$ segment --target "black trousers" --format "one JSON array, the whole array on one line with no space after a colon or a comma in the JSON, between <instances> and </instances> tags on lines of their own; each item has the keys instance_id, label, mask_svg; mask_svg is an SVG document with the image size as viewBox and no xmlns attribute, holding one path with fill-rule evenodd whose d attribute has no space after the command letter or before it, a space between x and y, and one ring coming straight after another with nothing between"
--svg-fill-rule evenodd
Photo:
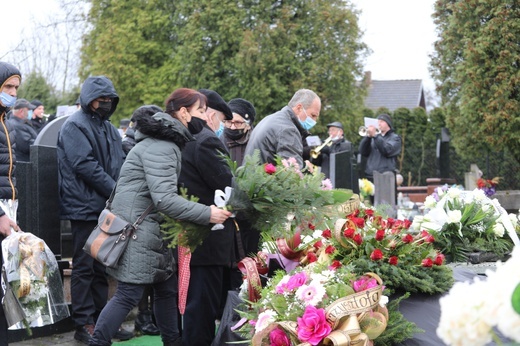
<instances>
[{"instance_id":1,"label":"black trousers","mask_svg":"<svg viewBox=\"0 0 520 346\"><path fill-rule=\"evenodd\" d=\"M229 271L229 268L221 266L190 266L190 280L185 313L183 317L182 346L210 346L215 336L215 321L219 316L223 287L228 285L225 281L224 271Z\"/></svg>"},{"instance_id":2,"label":"black trousers","mask_svg":"<svg viewBox=\"0 0 520 346\"><path fill-rule=\"evenodd\" d=\"M4 311L2 306L0 306L0 346L8 346L8 327ZM1 247L0 245L0 270L3 264L3 257ZM0 302L3 298L4 294L2 289L0 288ZM3 236L0 236L0 241L4 239Z\"/></svg>"},{"instance_id":3,"label":"black trousers","mask_svg":"<svg viewBox=\"0 0 520 346\"><path fill-rule=\"evenodd\" d=\"M82 326L88 324L94 324L107 302L108 296L108 281L105 267L83 251L83 247L87 239L91 232L97 224L97 220L93 221L85 221L71 220L71 229L73 241L73 266L71 274L71 296L72 318L76 326Z\"/></svg>"}]
</instances>

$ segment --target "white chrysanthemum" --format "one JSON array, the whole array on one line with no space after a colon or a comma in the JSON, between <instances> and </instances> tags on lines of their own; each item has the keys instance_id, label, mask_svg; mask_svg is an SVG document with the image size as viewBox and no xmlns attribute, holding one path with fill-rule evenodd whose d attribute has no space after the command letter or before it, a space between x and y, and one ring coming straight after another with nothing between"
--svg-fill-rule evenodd
<instances>
[{"instance_id":1,"label":"white chrysanthemum","mask_svg":"<svg viewBox=\"0 0 520 346\"><path fill-rule=\"evenodd\" d=\"M478 201L482 201L490 199L485 195L485 194L484 190L478 189L474 189L470 195L473 200Z\"/></svg>"},{"instance_id":2,"label":"white chrysanthemum","mask_svg":"<svg viewBox=\"0 0 520 346\"><path fill-rule=\"evenodd\" d=\"M296 290L296 297L303 302L306 307L310 305L315 306L319 304L322 300L325 295L326 291L324 286L318 282L313 280L309 285L304 285L300 287Z\"/></svg>"},{"instance_id":3,"label":"white chrysanthemum","mask_svg":"<svg viewBox=\"0 0 520 346\"><path fill-rule=\"evenodd\" d=\"M514 228L516 228L518 224L518 221L520 217L520 215L516 216L518 215L511 213L508 215L511 222Z\"/></svg>"},{"instance_id":4,"label":"white chrysanthemum","mask_svg":"<svg viewBox=\"0 0 520 346\"><path fill-rule=\"evenodd\" d=\"M430 195L425 198L425 202L424 203L425 207L430 208L430 209L435 207L437 203L437 202L433 196L431 195Z\"/></svg>"},{"instance_id":5,"label":"white chrysanthemum","mask_svg":"<svg viewBox=\"0 0 520 346\"><path fill-rule=\"evenodd\" d=\"M467 282L459 282L454 285L448 294L440 299L441 316L437 330L437 335L446 343L450 345L472 345L477 346L486 344L492 340L491 333L492 325L489 324L481 317L486 314L485 303L489 297L481 291L485 290L484 281L477 280L471 284Z\"/></svg>"},{"instance_id":6,"label":"white chrysanthemum","mask_svg":"<svg viewBox=\"0 0 520 346\"><path fill-rule=\"evenodd\" d=\"M498 222L493 225L493 230L494 234L498 237L503 237L504 233L505 233L505 229L502 223Z\"/></svg>"},{"instance_id":7,"label":"white chrysanthemum","mask_svg":"<svg viewBox=\"0 0 520 346\"><path fill-rule=\"evenodd\" d=\"M434 208L424 217L424 221L427 222L427 226L426 226L423 221L422 227L423 227L437 231L440 231L445 223L448 221L448 217L446 212L444 209L440 208Z\"/></svg>"},{"instance_id":8,"label":"white chrysanthemum","mask_svg":"<svg viewBox=\"0 0 520 346\"><path fill-rule=\"evenodd\" d=\"M260 332L272 323L275 322L277 314L274 310L268 309L259 314L255 325L255 329L256 333Z\"/></svg>"},{"instance_id":9,"label":"white chrysanthemum","mask_svg":"<svg viewBox=\"0 0 520 346\"><path fill-rule=\"evenodd\" d=\"M447 215L448 223L458 223L461 221L462 215L461 211L459 210L449 210L448 212L447 210Z\"/></svg>"},{"instance_id":10,"label":"white chrysanthemum","mask_svg":"<svg viewBox=\"0 0 520 346\"><path fill-rule=\"evenodd\" d=\"M415 216L412 222L411 227L414 230L420 230L422 222L423 222L424 218L423 216L418 215L416 216Z\"/></svg>"}]
</instances>

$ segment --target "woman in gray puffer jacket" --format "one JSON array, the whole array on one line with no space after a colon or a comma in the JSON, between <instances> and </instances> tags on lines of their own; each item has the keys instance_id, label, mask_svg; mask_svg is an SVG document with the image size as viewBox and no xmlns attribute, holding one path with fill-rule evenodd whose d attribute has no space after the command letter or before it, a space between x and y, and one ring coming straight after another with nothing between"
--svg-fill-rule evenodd
<instances>
[{"instance_id":1,"label":"woman in gray puffer jacket","mask_svg":"<svg viewBox=\"0 0 520 346\"><path fill-rule=\"evenodd\" d=\"M111 340L128 314L139 303L146 285L152 284L154 291L154 313L161 336L164 345L181 345L178 328L177 314L177 276L171 250L163 239L159 224L160 218L159 213L163 213L175 219L187 220L204 225L224 222L232 213L214 207L188 201L177 194L177 178L181 169L181 150L187 141L194 140L186 126L195 112L204 113L206 108L206 97L194 90L182 88L174 91L166 100L167 104L173 105L171 114L161 113L136 119L135 136L137 144L130 152L122 167L111 210L117 215L130 222L135 221L152 202L155 207L145 219L136 232L136 239L131 240L116 269L107 268L108 273L119 281L115 294L102 311L97 321L90 345L111 345Z\"/></svg>"}]
</instances>

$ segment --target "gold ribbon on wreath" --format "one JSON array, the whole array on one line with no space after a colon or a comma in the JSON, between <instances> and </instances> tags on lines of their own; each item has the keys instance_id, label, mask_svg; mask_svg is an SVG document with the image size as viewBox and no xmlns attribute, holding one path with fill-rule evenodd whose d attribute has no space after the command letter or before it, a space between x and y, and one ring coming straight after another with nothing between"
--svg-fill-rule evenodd
<instances>
[{"instance_id":1,"label":"gold ribbon on wreath","mask_svg":"<svg viewBox=\"0 0 520 346\"><path fill-rule=\"evenodd\" d=\"M343 219L339 218L341 219L337 219L334 225L334 236L337 241L345 248L352 247L352 245L351 245L346 242L345 243L345 238L343 234L344 230L350 228L356 230L356 226L354 222L352 220L348 219Z\"/></svg>"},{"instance_id":2,"label":"gold ribbon on wreath","mask_svg":"<svg viewBox=\"0 0 520 346\"><path fill-rule=\"evenodd\" d=\"M45 246L43 241L34 237L29 237L22 235L19 239L19 252L21 260L19 265L20 279L20 286L17 293L18 298L26 296L30 293L31 285L31 272L38 280L43 280L44 276L44 263L40 256L45 250Z\"/></svg>"},{"instance_id":3,"label":"gold ribbon on wreath","mask_svg":"<svg viewBox=\"0 0 520 346\"><path fill-rule=\"evenodd\" d=\"M376 273L367 273L364 275L372 277L377 281L378 285L369 289L338 299L328 306L325 310L325 315L327 322L332 326L332 331L328 336L323 339L323 345L346 346L367 346L372 345L372 340L379 336L386 328L388 316L378 311L379 307L379 302L382 295L382 280ZM270 332L279 327L289 334L294 338L298 339L297 328L297 322L293 321L283 321L281 322L272 323L267 327L253 336L252 343L253 346L258 346L262 345L262 341L265 337L269 336ZM367 318L376 318L380 323L379 328L369 333L363 332L360 323ZM296 346L309 346L310 344L305 342Z\"/></svg>"}]
</instances>

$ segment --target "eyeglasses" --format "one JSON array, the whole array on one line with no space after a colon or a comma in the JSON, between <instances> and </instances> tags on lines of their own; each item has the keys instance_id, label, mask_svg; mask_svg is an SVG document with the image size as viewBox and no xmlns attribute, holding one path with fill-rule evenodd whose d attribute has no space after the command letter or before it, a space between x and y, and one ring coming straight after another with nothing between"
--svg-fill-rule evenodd
<instances>
[{"instance_id":1,"label":"eyeglasses","mask_svg":"<svg viewBox=\"0 0 520 346\"><path fill-rule=\"evenodd\" d=\"M237 121L225 120L224 123L225 127L230 128L233 126L235 126L236 129L243 129L246 127L247 123L248 122L242 121Z\"/></svg>"}]
</instances>

